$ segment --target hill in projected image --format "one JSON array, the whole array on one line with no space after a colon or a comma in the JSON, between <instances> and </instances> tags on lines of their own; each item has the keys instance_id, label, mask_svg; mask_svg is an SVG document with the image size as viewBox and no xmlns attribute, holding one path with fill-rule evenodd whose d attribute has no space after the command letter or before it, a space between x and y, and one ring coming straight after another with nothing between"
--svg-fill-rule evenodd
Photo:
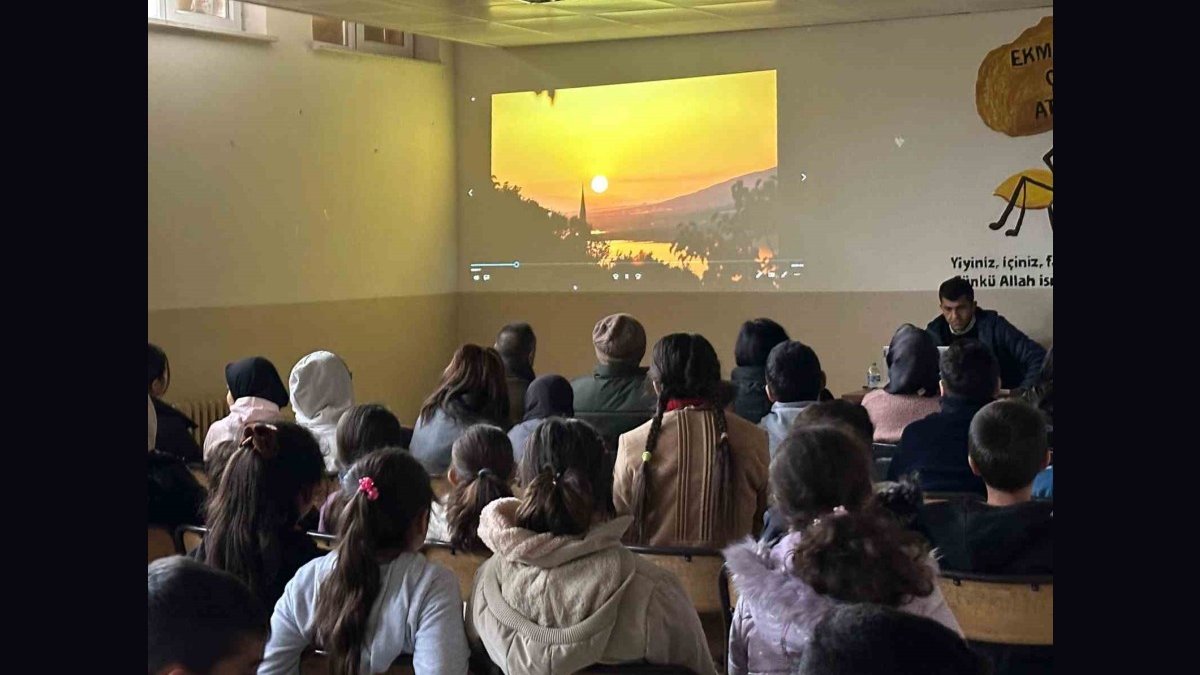
<instances>
[{"instance_id":1,"label":"hill in projected image","mask_svg":"<svg viewBox=\"0 0 1200 675\"><path fill-rule=\"evenodd\" d=\"M471 250L482 260L521 262L520 275L538 283L584 285L584 290L611 289L611 281L629 274L642 282L640 290L689 289L737 286L773 269L778 241L772 208L777 187L776 71L760 72L546 91L497 94L492 97L492 188L471 206L486 224L472 232Z\"/></svg>"}]
</instances>

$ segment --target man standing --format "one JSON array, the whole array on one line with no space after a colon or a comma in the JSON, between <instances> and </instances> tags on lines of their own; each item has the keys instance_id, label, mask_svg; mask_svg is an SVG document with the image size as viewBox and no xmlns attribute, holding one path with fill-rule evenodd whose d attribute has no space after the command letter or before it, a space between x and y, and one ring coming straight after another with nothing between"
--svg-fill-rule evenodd
<instances>
[{"instance_id":1,"label":"man standing","mask_svg":"<svg viewBox=\"0 0 1200 675\"><path fill-rule=\"evenodd\" d=\"M997 312L979 308L975 300L972 285L961 277L957 276L942 282L938 292L941 315L927 325L927 329L939 346L949 346L962 339L975 339L985 344L993 353L999 363L1002 389L1029 388L1037 382L1046 351L1042 346L1028 337Z\"/></svg>"}]
</instances>

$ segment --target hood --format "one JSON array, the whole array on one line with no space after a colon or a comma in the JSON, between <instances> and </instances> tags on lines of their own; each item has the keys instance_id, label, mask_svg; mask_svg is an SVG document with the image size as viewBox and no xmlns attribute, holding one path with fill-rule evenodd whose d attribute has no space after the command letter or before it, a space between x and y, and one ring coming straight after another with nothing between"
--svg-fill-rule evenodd
<instances>
[{"instance_id":1,"label":"hood","mask_svg":"<svg viewBox=\"0 0 1200 675\"><path fill-rule=\"evenodd\" d=\"M899 395L908 395L913 394L930 397L939 396L940 356L932 335L910 324L904 324L894 334L886 354L889 382L884 388L887 393Z\"/></svg>"},{"instance_id":2,"label":"hood","mask_svg":"<svg viewBox=\"0 0 1200 675\"><path fill-rule=\"evenodd\" d=\"M478 532L481 539L495 554L490 563L496 567L484 585L489 605L499 620L514 627L528 622L544 629L554 629L592 635L611 629L619 603L635 574L636 560L621 544L620 538L632 521L631 517L623 516L595 525L583 536L558 536L548 533L538 533L516 526L516 512L521 500L509 498L494 501L482 510Z\"/></svg>"},{"instance_id":3,"label":"hood","mask_svg":"<svg viewBox=\"0 0 1200 675\"><path fill-rule=\"evenodd\" d=\"M525 405L523 421L538 420L554 416L567 417L574 417L574 395L570 382L561 376L552 374L538 377L529 384L525 396Z\"/></svg>"},{"instance_id":4,"label":"hood","mask_svg":"<svg viewBox=\"0 0 1200 675\"><path fill-rule=\"evenodd\" d=\"M354 405L352 379L349 369L340 357L328 351L316 351L301 358L292 369L289 379L290 396L297 423L307 427L318 425L336 425L341 416Z\"/></svg>"}]
</instances>

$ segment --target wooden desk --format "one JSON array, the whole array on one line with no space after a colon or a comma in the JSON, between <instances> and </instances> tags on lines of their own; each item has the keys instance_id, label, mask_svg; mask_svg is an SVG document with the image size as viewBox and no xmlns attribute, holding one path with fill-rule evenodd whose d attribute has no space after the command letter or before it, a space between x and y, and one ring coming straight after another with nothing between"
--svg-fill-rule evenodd
<instances>
[{"instance_id":1,"label":"wooden desk","mask_svg":"<svg viewBox=\"0 0 1200 675\"><path fill-rule=\"evenodd\" d=\"M870 390L864 387L857 390L841 395L841 399L860 406L864 397Z\"/></svg>"}]
</instances>

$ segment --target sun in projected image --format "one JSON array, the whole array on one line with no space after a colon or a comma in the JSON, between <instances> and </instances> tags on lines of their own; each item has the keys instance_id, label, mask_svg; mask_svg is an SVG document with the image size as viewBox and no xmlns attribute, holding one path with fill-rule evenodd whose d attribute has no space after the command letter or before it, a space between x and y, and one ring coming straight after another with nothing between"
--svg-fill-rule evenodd
<instances>
[{"instance_id":1,"label":"sun in projected image","mask_svg":"<svg viewBox=\"0 0 1200 675\"><path fill-rule=\"evenodd\" d=\"M591 187L594 192L598 194L602 194L608 189L609 183L607 178L602 175L596 175L591 182Z\"/></svg>"}]
</instances>

